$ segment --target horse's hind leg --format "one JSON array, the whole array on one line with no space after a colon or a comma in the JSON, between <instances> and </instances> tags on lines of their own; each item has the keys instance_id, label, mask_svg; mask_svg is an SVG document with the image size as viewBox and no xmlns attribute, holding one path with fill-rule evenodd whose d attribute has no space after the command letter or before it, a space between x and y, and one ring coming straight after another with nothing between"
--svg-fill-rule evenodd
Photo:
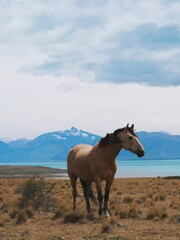
<instances>
[{"instance_id":1,"label":"horse's hind leg","mask_svg":"<svg viewBox=\"0 0 180 240\"><path fill-rule=\"evenodd\" d=\"M87 211L90 212L91 212L90 201L89 202L90 194L90 190L91 184L90 184L86 182L81 179L80 180L83 188L84 194L84 196L86 201Z\"/></svg>"},{"instance_id":2,"label":"horse's hind leg","mask_svg":"<svg viewBox=\"0 0 180 240\"><path fill-rule=\"evenodd\" d=\"M73 210L77 209L76 208L76 203L77 191L76 187L77 177L75 175L71 175L70 178L72 188L73 202Z\"/></svg>"}]
</instances>

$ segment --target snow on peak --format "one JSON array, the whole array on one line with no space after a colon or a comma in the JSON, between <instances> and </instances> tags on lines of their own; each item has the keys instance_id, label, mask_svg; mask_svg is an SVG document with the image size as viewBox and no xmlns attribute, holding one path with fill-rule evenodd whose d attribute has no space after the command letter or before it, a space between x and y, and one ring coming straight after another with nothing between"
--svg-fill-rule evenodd
<instances>
[{"instance_id":1,"label":"snow on peak","mask_svg":"<svg viewBox=\"0 0 180 240\"><path fill-rule=\"evenodd\" d=\"M14 140L9 137L3 137L5 138L0 138L0 141L3 141L5 143L9 143Z\"/></svg>"},{"instance_id":2,"label":"snow on peak","mask_svg":"<svg viewBox=\"0 0 180 240\"><path fill-rule=\"evenodd\" d=\"M59 136L61 135L54 134L53 136L58 139L65 140L67 139L64 137Z\"/></svg>"},{"instance_id":3,"label":"snow on peak","mask_svg":"<svg viewBox=\"0 0 180 240\"><path fill-rule=\"evenodd\" d=\"M76 136L88 137L88 133L78 129L74 127L71 127L71 128L70 132L71 130L71 135Z\"/></svg>"},{"instance_id":4,"label":"snow on peak","mask_svg":"<svg viewBox=\"0 0 180 240\"><path fill-rule=\"evenodd\" d=\"M83 132L82 131L81 136L86 137L88 137L88 134Z\"/></svg>"},{"instance_id":5,"label":"snow on peak","mask_svg":"<svg viewBox=\"0 0 180 240\"><path fill-rule=\"evenodd\" d=\"M74 127L72 127L66 130L61 131L53 132L52 136L55 138L62 140L66 140L67 138L72 136L77 137L75 136L79 137L88 138L93 141L95 138L95 136L91 136L93 135L89 133L82 130L78 129Z\"/></svg>"}]
</instances>

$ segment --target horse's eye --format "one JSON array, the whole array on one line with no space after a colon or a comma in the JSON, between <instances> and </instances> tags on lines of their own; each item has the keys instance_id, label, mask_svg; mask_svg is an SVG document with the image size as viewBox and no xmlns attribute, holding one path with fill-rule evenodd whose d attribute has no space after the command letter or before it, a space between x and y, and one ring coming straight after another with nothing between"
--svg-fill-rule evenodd
<instances>
[{"instance_id":1,"label":"horse's eye","mask_svg":"<svg viewBox=\"0 0 180 240\"><path fill-rule=\"evenodd\" d=\"M131 136L127 137L131 140L134 138Z\"/></svg>"}]
</instances>

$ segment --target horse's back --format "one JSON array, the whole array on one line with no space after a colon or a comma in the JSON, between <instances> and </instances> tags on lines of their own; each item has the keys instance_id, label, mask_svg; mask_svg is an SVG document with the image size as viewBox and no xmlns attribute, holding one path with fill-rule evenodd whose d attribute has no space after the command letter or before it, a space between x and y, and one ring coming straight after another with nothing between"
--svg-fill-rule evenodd
<instances>
[{"instance_id":1,"label":"horse's back","mask_svg":"<svg viewBox=\"0 0 180 240\"><path fill-rule=\"evenodd\" d=\"M73 163L76 158L80 155L87 156L87 155L90 151L92 148L92 146L91 145L83 144L79 144L77 145L71 149L67 157L67 161L68 165Z\"/></svg>"},{"instance_id":2,"label":"horse's back","mask_svg":"<svg viewBox=\"0 0 180 240\"><path fill-rule=\"evenodd\" d=\"M88 155L92 148L92 146L90 145L84 144L80 144L78 145L77 145L71 149L67 157L67 166L68 174L70 178L74 176L77 177L78 177L86 181L90 181L91 179L91 175L89 163L88 159Z\"/></svg>"}]
</instances>

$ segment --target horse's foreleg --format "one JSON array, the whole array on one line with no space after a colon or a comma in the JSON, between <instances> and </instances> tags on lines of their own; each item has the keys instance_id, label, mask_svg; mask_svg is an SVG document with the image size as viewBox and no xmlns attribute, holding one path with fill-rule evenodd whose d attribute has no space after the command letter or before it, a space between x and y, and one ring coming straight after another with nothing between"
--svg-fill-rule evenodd
<instances>
[{"instance_id":1,"label":"horse's foreleg","mask_svg":"<svg viewBox=\"0 0 180 240\"><path fill-rule=\"evenodd\" d=\"M99 215L102 215L103 213L103 209L102 204L103 200L103 196L101 188L101 180L98 178L96 178L95 181L97 192L98 196L99 208Z\"/></svg>"},{"instance_id":2,"label":"horse's foreleg","mask_svg":"<svg viewBox=\"0 0 180 240\"><path fill-rule=\"evenodd\" d=\"M108 209L108 203L110 190L113 180L113 179L106 181L105 193L104 198L104 202L103 211L106 216L109 216Z\"/></svg>"},{"instance_id":3,"label":"horse's foreleg","mask_svg":"<svg viewBox=\"0 0 180 240\"><path fill-rule=\"evenodd\" d=\"M76 187L77 177L73 175L73 176L70 177L72 189L73 201L73 210L77 209L76 208L76 201L77 191Z\"/></svg>"}]
</instances>

